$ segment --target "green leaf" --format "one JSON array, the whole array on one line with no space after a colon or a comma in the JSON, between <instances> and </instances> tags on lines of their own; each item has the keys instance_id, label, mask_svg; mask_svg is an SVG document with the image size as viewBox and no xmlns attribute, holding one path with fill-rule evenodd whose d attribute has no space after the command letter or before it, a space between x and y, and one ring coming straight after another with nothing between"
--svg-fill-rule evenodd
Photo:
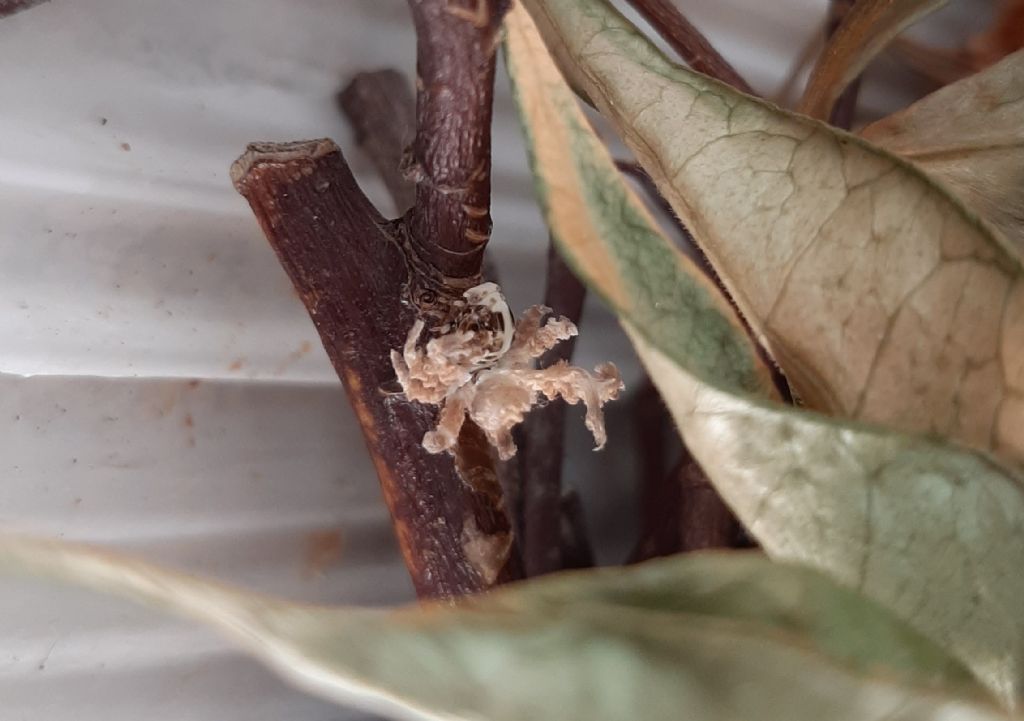
<instances>
[{"instance_id":1,"label":"green leaf","mask_svg":"<svg viewBox=\"0 0 1024 721\"><path fill-rule=\"evenodd\" d=\"M561 603L597 603L643 611L682 614L746 622L796 636L825 655L863 673L884 672L942 687L975 685L967 669L880 606L857 593L838 586L822 574L803 566L768 562L759 552L708 552L648 563L640 567L591 571L584 574L571 574L520 589L534 601Z\"/></svg>"},{"instance_id":2,"label":"green leaf","mask_svg":"<svg viewBox=\"0 0 1024 721\"><path fill-rule=\"evenodd\" d=\"M624 323L692 451L724 497L771 556L811 564L890 608L926 635L951 650L1008 703L1015 703L1024 682L1024 573L1024 477L985 456L929 439L798 411L743 394L734 366L707 364L700 351L719 337L716 323L705 324L687 293L633 292L629 277L665 273L668 242L630 212L612 212L628 206L610 192L613 167L568 97L569 90L552 82L527 90L546 74L532 68L546 59L527 44L508 61L532 153L538 189L555 240L584 280L605 295ZM605 4L588 0L533 0L523 3L537 14L559 56L578 46L585 61L569 69L589 78L589 91L597 98L623 84L650 98L646 109L627 105L606 111L643 119L675 92L665 81L648 89L650 71L636 65L634 54L653 64L653 50ZM725 87L709 83L704 115L678 112L668 144L691 145L686 136L724 127L712 116ZM746 253L767 270L772 265L771 246L745 235ZM727 203L716 203L717 217L689 214L712 227L737 222ZM789 118L756 104L756 115L774 117L776 132L784 132ZM732 123L742 122L745 99L730 94ZM671 80L682 71L666 63L655 66L661 81ZM676 323L690 334L684 345L669 331ZM743 206L743 190L739 186L725 200ZM872 151L852 140L846 144L862 155ZM592 61L609 70L601 76L589 66ZM693 283L688 273L679 273L677 284ZM907 171L891 160L889 173ZM827 140L823 126L811 126ZM706 141L711 148L729 141Z\"/></svg>"},{"instance_id":3,"label":"green leaf","mask_svg":"<svg viewBox=\"0 0 1024 721\"><path fill-rule=\"evenodd\" d=\"M811 72L805 92L798 109L802 113L821 120L828 119L835 102L846 87L861 74L871 60L902 31L921 18L947 4L948 0L858 0L844 18L840 26L832 36Z\"/></svg>"},{"instance_id":4,"label":"green leaf","mask_svg":"<svg viewBox=\"0 0 1024 721\"><path fill-rule=\"evenodd\" d=\"M1024 253L1024 51L1018 51L997 64L937 91L909 107L865 128L861 134L867 140L907 159L944 184L966 205L1002 233L1019 253Z\"/></svg>"},{"instance_id":5,"label":"green leaf","mask_svg":"<svg viewBox=\"0 0 1024 721\"><path fill-rule=\"evenodd\" d=\"M743 314L780 364L800 398L810 407L839 415L944 436L1018 463L1024 460L1024 279L1019 259L982 223L915 167L851 135L739 93L711 79L673 64L606 3L577 0L525 0L554 55L616 128L699 243Z\"/></svg>"},{"instance_id":6,"label":"green leaf","mask_svg":"<svg viewBox=\"0 0 1024 721\"><path fill-rule=\"evenodd\" d=\"M772 564L758 556L685 556L624 569L564 574L463 600L455 606L441 603L391 610L315 607L269 599L96 550L56 541L43 541L0 537L0 569L71 581L166 608L217 627L292 682L327 699L400 718L457 718L520 721L524 719L677 721L683 708L687 719L833 719L840 720L1007 719L963 684L963 672L937 649L876 607L808 570ZM957 694L937 688L938 683L958 684Z\"/></svg>"},{"instance_id":7,"label":"green leaf","mask_svg":"<svg viewBox=\"0 0 1024 721\"><path fill-rule=\"evenodd\" d=\"M982 681L1012 706L1021 695L1024 624L1019 604L1024 585L1017 570L1024 561L1024 478L982 457L941 443L752 402L703 383L633 329L634 344L672 413L690 449L729 504L772 557L811 564L890 608L899 616L965 661Z\"/></svg>"}]
</instances>

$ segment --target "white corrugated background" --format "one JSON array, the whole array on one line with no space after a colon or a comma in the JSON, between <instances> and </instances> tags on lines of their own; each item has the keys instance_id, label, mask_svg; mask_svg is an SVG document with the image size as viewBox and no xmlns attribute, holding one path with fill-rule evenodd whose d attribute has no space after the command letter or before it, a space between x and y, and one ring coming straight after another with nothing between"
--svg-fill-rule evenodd
<instances>
[{"instance_id":1,"label":"white corrugated background","mask_svg":"<svg viewBox=\"0 0 1024 721\"><path fill-rule=\"evenodd\" d=\"M333 99L343 79L360 68L412 67L414 42L402 0L55 0L0 23L0 525L124 547L147 557L293 597L332 602L393 603L412 597L359 433L310 322L243 202L228 182L227 168L248 142L332 136L344 147L369 195L388 208L381 186L356 152ZM353 716L294 691L199 628L93 595L7 581L0 584L0 721L271 721L325 721ZM822 18L825 0L687 0L687 11L759 89L771 90ZM495 249L510 299L516 308L539 300L546 235L539 219L504 78L499 78L495 140ZM611 561L633 529L629 491L635 469L621 439L600 456L588 454L581 423L570 434L579 450L569 479L584 491L592 525L604 531L603 557ZM634 380L637 368L608 314L591 305L581 345L582 362L617 359ZM875 114L891 104L905 74L869 85L864 103ZM960 31L983 22L976 6L960 6L932 24Z\"/></svg>"}]
</instances>

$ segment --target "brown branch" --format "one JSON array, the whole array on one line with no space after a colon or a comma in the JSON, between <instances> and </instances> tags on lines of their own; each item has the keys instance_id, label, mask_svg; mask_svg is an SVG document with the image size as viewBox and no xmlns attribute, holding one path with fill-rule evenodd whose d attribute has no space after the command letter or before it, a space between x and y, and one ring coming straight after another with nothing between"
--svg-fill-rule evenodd
<instances>
[{"instance_id":1,"label":"brown branch","mask_svg":"<svg viewBox=\"0 0 1024 721\"><path fill-rule=\"evenodd\" d=\"M339 150L329 141L252 146L231 170L237 188L246 197L312 317L326 349L347 390L375 463L405 559L419 595L449 597L477 591L523 575L490 448L478 427L465 424L454 455L429 455L422 447L423 434L435 426L436 409L408 402L397 390L389 353L402 345L417 316L431 323L451 318L454 301L479 280L482 255L490 227L490 126L496 41L503 6L482 1L470 8L451 0L410 0L418 38L416 132L406 173L415 180L415 204L400 221L387 224L362 194ZM393 137L374 150L394 192L404 192L393 175L394 155L402 141Z\"/></svg>"},{"instance_id":2,"label":"brown branch","mask_svg":"<svg viewBox=\"0 0 1024 721\"><path fill-rule=\"evenodd\" d=\"M521 451L523 556L527 576L541 575L565 568L563 536L562 470L566 405L562 400L557 400L542 408L535 409L524 422L523 447ZM555 248L554 243L549 243L544 304L552 309L555 314L565 316L579 324L587 289L575 276ZM539 361L540 367L547 367L559 361L570 361L575 347L575 337L552 348ZM587 538L577 532L572 544L577 547L575 556L586 555Z\"/></svg>"},{"instance_id":3,"label":"brown branch","mask_svg":"<svg viewBox=\"0 0 1024 721\"><path fill-rule=\"evenodd\" d=\"M411 143L415 133L415 99L410 84L398 70L384 69L356 74L338 96L339 103L354 132L356 141L360 148L372 162L394 201L398 214L404 214L415 203L415 185L401 172L405 148Z\"/></svg>"},{"instance_id":4,"label":"brown branch","mask_svg":"<svg viewBox=\"0 0 1024 721\"><path fill-rule=\"evenodd\" d=\"M627 0L691 68L728 84L740 91L749 94L755 93L746 81L710 43L704 35L688 20L671 0Z\"/></svg>"},{"instance_id":5,"label":"brown branch","mask_svg":"<svg viewBox=\"0 0 1024 721\"><path fill-rule=\"evenodd\" d=\"M745 539L741 524L717 492L696 460L686 451L675 473L680 491L679 547L680 553L706 549L736 547Z\"/></svg>"},{"instance_id":6,"label":"brown branch","mask_svg":"<svg viewBox=\"0 0 1024 721\"><path fill-rule=\"evenodd\" d=\"M657 504L658 491L653 489L667 478L682 449L682 441L666 405L649 377L644 377L642 383L632 396L628 412L632 423L634 437L639 459L644 501L653 507L644 509L645 517L655 517L653 505Z\"/></svg>"},{"instance_id":7,"label":"brown branch","mask_svg":"<svg viewBox=\"0 0 1024 721\"><path fill-rule=\"evenodd\" d=\"M630 560L636 562L667 555L717 548L731 548L745 546L750 542L741 525L709 481L701 467L684 447L683 458L663 482L649 486L649 494L645 501L645 515L641 539Z\"/></svg>"},{"instance_id":8,"label":"brown branch","mask_svg":"<svg viewBox=\"0 0 1024 721\"><path fill-rule=\"evenodd\" d=\"M428 292L444 291L445 286L464 288L478 283L484 249L491 232L490 201L491 128L495 58L501 21L509 0L408 0L417 34L417 131L411 154L409 171L416 180L416 203L405 219L417 256L446 282Z\"/></svg>"},{"instance_id":9,"label":"brown branch","mask_svg":"<svg viewBox=\"0 0 1024 721\"><path fill-rule=\"evenodd\" d=\"M455 456L429 454L421 446L422 435L435 425L435 409L412 403L394 391L395 379L388 352L402 345L415 317L415 308L402 300L410 272L401 228L384 220L360 191L339 149L328 140L288 144L254 145L232 166L232 178L241 195L245 196L313 319L332 363L344 383L375 463L403 554L418 593L425 597L450 597L474 592L522 576L510 527L491 461L490 449L477 428L468 423Z\"/></svg>"},{"instance_id":10,"label":"brown branch","mask_svg":"<svg viewBox=\"0 0 1024 721\"><path fill-rule=\"evenodd\" d=\"M832 125L847 130L851 130L855 117L862 79L858 75L843 91L837 99L830 115L829 121ZM825 38L829 38L835 33L852 4L851 0L832 0L829 9L829 16L826 25Z\"/></svg>"},{"instance_id":11,"label":"brown branch","mask_svg":"<svg viewBox=\"0 0 1024 721\"><path fill-rule=\"evenodd\" d=\"M357 144L371 161L385 185L399 214L406 213L415 203L416 187L404 171L406 152L415 134L416 120L416 103L412 87L403 74L393 68L369 72L357 73L338 95L339 104L354 132ZM485 250L481 272L483 279L500 284L499 274L491 253Z\"/></svg>"},{"instance_id":12,"label":"brown branch","mask_svg":"<svg viewBox=\"0 0 1024 721\"><path fill-rule=\"evenodd\" d=\"M588 568L595 566L595 561L587 527L583 507L578 493L573 489L562 495L561 504L562 532L561 540L562 550L562 568L567 569L575 569Z\"/></svg>"},{"instance_id":13,"label":"brown branch","mask_svg":"<svg viewBox=\"0 0 1024 721\"><path fill-rule=\"evenodd\" d=\"M402 170L406 147L414 135L416 107L412 86L398 70L383 69L378 71L358 73L339 94L338 99L343 112L353 129L357 144L373 163L390 194L398 212L405 212L415 203L415 186L405 175ZM506 508L511 519L521 518L519 498L522 484L519 474L519 457L508 461L495 460L494 468L503 491ZM484 280L500 283L491 252L486 250L481 274ZM516 537L521 537L521 525L516 525L514 529Z\"/></svg>"}]
</instances>

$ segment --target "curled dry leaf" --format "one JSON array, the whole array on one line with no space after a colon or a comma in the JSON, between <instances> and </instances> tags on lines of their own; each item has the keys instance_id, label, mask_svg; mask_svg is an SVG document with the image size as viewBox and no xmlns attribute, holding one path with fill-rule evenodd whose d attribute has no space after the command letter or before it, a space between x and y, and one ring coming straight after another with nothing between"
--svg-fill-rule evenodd
<instances>
[{"instance_id":1,"label":"curled dry leaf","mask_svg":"<svg viewBox=\"0 0 1024 721\"><path fill-rule=\"evenodd\" d=\"M844 18L839 27L829 40L811 72L805 92L798 107L799 112L821 120L828 118L836 101L848 85L858 77L872 59L904 29L922 17L947 4L948 0L858 0Z\"/></svg>"},{"instance_id":2,"label":"curled dry leaf","mask_svg":"<svg viewBox=\"0 0 1024 721\"><path fill-rule=\"evenodd\" d=\"M601 406L617 397L624 385L614 364L601 364L592 372L560 362L542 370L534 367L535 360L560 342L578 334L575 325L565 317L543 320L552 310L539 305L527 309L513 330L507 304L495 283L484 283L465 292L466 306L453 327L443 329L443 334L428 340L423 348L418 347L425 323L417 321L410 330L403 352L392 351L392 362L398 380L409 401L441 405L437 429L424 435L423 447L433 454L453 449L467 415L483 430L503 461L513 457L516 451L511 431L540 400L561 398L571 405L582 401L587 409L585 422L600 450L607 441Z\"/></svg>"},{"instance_id":3,"label":"curled dry leaf","mask_svg":"<svg viewBox=\"0 0 1024 721\"><path fill-rule=\"evenodd\" d=\"M1024 588L1024 479L1018 471L994 463L990 457L928 438L849 421L842 421L764 401L771 393L755 351L729 307L637 207L638 203L586 122L529 20L516 10L507 19L508 66L533 159L538 192L556 243L581 278L611 304L634 340L634 344L693 453L718 490L770 555L812 565L880 602L959 657L1008 704L1015 704L1024 688L1024 621L1019 608ZM562 54L578 39L590 59L629 67L636 53L650 57L643 39L606 4L592 0L526 2L546 24L550 46ZM671 138L682 146L685 133L722 127L714 115L723 88L712 84L707 101L695 100L693 113ZM772 267L771 246L742 235L748 252L769 271ZM672 90L660 86L646 92L650 105L633 114L642 122ZM743 187L737 186L727 200L748 210ZM748 122L742 107L733 101L733 123ZM723 206L721 223L743 224ZM660 78L671 78L675 68L656 64ZM637 91L643 91L645 80L632 76ZM769 142L771 135L753 130L756 138ZM629 50L607 43L620 40Z\"/></svg>"},{"instance_id":4,"label":"curled dry leaf","mask_svg":"<svg viewBox=\"0 0 1024 721\"><path fill-rule=\"evenodd\" d=\"M601 721L642 718L648 721L677 721L683 708L693 721L764 718L848 721L1009 721L968 683L962 667L883 609L810 570L771 563L759 555L677 557L632 567L556 575L449 603L429 603L396 609L309 606L267 597L66 542L0 537L0 574L18 573L75 583L178 613L213 626L298 687L337 703L400 719L451 719Z\"/></svg>"},{"instance_id":5,"label":"curled dry leaf","mask_svg":"<svg viewBox=\"0 0 1024 721\"><path fill-rule=\"evenodd\" d=\"M989 68L937 91L907 108L869 126L861 132L862 137L913 162L930 175L944 184L972 210L995 227L1019 253L1024 254L1024 49Z\"/></svg>"},{"instance_id":6,"label":"curled dry leaf","mask_svg":"<svg viewBox=\"0 0 1024 721\"><path fill-rule=\"evenodd\" d=\"M761 102L671 62L622 17L602 3L577 0L524 0L557 58L621 134L705 252L735 302L782 367L796 393L809 407L911 431L931 433L995 453L1016 464L1024 460L1024 275L1018 255L943 188L911 164L850 134Z\"/></svg>"}]
</instances>

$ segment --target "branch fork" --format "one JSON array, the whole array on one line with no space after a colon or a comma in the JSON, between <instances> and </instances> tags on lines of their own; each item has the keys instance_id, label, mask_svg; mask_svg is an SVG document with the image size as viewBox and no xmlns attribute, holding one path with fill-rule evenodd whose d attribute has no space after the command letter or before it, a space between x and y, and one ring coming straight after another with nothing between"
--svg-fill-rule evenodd
<instances>
[{"instance_id":1,"label":"branch fork","mask_svg":"<svg viewBox=\"0 0 1024 721\"><path fill-rule=\"evenodd\" d=\"M461 428L452 454L429 454L422 446L422 437L436 427L437 410L387 393L396 379L389 352L404 345L410 328L420 319L441 327L455 317L464 293L480 283L483 250L490 233L490 132L496 39L505 2L478 2L464 7L448 0L408 0L418 35L416 127L410 155L419 173L411 194L394 166L384 176L400 210L408 209L398 221L386 221L361 192L339 149L331 140L252 145L232 168L232 180L250 205L310 314L360 421L413 583L421 597L453 597L483 590L523 575L489 443L480 428L469 422Z\"/></svg>"}]
</instances>

